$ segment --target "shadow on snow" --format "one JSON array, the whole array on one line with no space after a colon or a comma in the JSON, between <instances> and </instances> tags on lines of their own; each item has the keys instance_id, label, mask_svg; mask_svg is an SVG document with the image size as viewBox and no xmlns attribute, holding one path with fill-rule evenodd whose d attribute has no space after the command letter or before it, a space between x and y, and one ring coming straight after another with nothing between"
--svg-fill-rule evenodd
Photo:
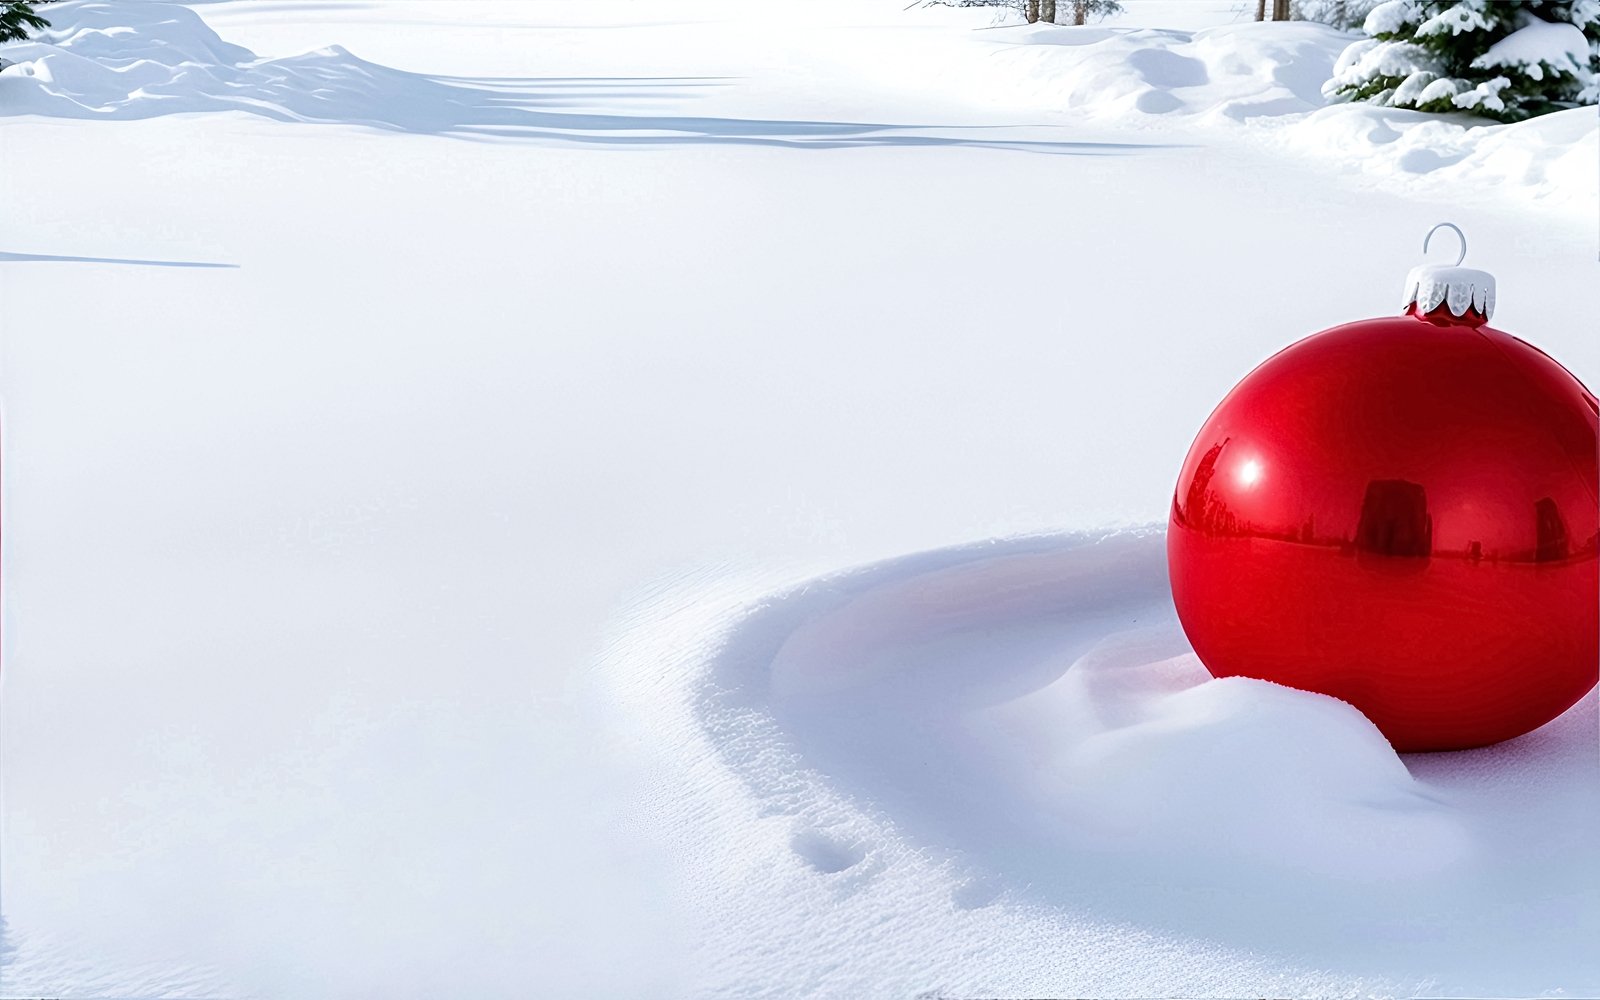
<instances>
[{"instance_id":1,"label":"shadow on snow","mask_svg":"<svg viewBox=\"0 0 1600 1000\"><path fill-rule=\"evenodd\" d=\"M8 66L0 78L0 113L84 119L131 120L178 114L236 111L281 121L346 124L400 132L488 139L538 139L587 144L658 145L701 143L814 148L901 146L971 147L1076 155L1113 155L1166 147L1159 143L1068 141L1020 137L1008 127L748 118L672 114L618 105L641 102L680 102L736 81L726 77L546 77L491 79L411 73L365 61L338 45L282 59L264 59L217 36L193 10L169 4L116 5L80 2L53 15L54 26L30 41L0 46Z\"/></svg>"}]
</instances>

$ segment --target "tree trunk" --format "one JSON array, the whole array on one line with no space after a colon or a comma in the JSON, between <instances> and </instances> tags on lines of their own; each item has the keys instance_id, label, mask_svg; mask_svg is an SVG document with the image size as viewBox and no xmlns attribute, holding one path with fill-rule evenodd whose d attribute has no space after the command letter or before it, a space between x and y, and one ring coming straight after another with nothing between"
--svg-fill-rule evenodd
<instances>
[{"instance_id":1,"label":"tree trunk","mask_svg":"<svg viewBox=\"0 0 1600 1000\"><path fill-rule=\"evenodd\" d=\"M1040 14L1040 0L1027 0L1025 8L1027 23L1033 23L1038 21Z\"/></svg>"},{"instance_id":2,"label":"tree trunk","mask_svg":"<svg viewBox=\"0 0 1600 1000\"><path fill-rule=\"evenodd\" d=\"M1087 0L1073 0L1074 14L1074 24L1081 26L1086 24L1087 12L1088 4Z\"/></svg>"},{"instance_id":3,"label":"tree trunk","mask_svg":"<svg viewBox=\"0 0 1600 1000\"><path fill-rule=\"evenodd\" d=\"M1055 24L1056 16L1056 0L1040 0L1040 19L1045 22Z\"/></svg>"},{"instance_id":4,"label":"tree trunk","mask_svg":"<svg viewBox=\"0 0 1600 1000\"><path fill-rule=\"evenodd\" d=\"M1272 19L1275 21L1288 21L1290 18L1290 0L1273 0L1273 15Z\"/></svg>"},{"instance_id":5,"label":"tree trunk","mask_svg":"<svg viewBox=\"0 0 1600 1000\"><path fill-rule=\"evenodd\" d=\"M1266 4L1266 0L1257 0L1255 14L1255 20L1259 22L1265 20Z\"/></svg>"}]
</instances>

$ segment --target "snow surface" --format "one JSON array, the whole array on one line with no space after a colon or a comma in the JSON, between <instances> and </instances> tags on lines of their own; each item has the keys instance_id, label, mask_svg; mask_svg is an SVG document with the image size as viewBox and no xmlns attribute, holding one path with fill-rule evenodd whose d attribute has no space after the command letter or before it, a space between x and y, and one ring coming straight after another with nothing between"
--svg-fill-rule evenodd
<instances>
[{"instance_id":1,"label":"snow surface","mask_svg":"<svg viewBox=\"0 0 1600 1000\"><path fill-rule=\"evenodd\" d=\"M1504 126L1321 100L1347 35L1314 25L1158 24L1175 5L1138 5L1107 27L996 26L991 12L882 3L276 2L70 3L49 8L55 31L0 50L7 227L0 253L5 421L3 995L705 995L1582 995L1600 990L1600 766L1595 695L1534 735L1480 752L1396 757L1363 718L1338 702L1251 681L1208 682L1174 625L1157 529L1191 433L1239 375L1295 336L1392 307L1429 225L1450 218L1501 286L1496 325L1533 340L1594 386L1600 373L1592 279L1596 122L1585 110Z\"/></svg>"}]
</instances>

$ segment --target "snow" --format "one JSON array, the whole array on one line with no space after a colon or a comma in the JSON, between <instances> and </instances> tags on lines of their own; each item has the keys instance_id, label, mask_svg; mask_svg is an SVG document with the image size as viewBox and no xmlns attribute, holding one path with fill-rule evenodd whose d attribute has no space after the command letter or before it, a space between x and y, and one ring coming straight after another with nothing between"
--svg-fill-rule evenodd
<instances>
[{"instance_id":1,"label":"snow","mask_svg":"<svg viewBox=\"0 0 1600 1000\"><path fill-rule=\"evenodd\" d=\"M855 784L875 784L873 800L902 796L916 802L896 812L1014 865L1025 844L1041 857L1014 874L1037 880L1052 867L1042 857L1080 853L1082 865L1105 853L1194 860L1207 854L1368 883L1448 868L1466 849L1454 818L1426 796L1369 721L1341 702L1247 679L1213 684L1160 607L1161 538L1143 534L988 546L951 566L951 558L903 562L892 578L872 585L830 580L828 589L848 600L819 614L816 585L795 600L815 615L784 635L776 653L756 664L728 657L721 667L729 673L755 666L770 678L775 715ZM1151 624L1130 630L1106 627L1120 610ZM917 697L907 696L907 674L917 675ZM1203 869L1216 878L1217 859Z\"/></svg>"},{"instance_id":2,"label":"snow","mask_svg":"<svg viewBox=\"0 0 1600 1000\"><path fill-rule=\"evenodd\" d=\"M1406 77L1404 85L1435 96L1446 83L1428 76L1439 69L1430 56L1411 43L1363 39L1317 24L1294 22L1286 24L1234 24L1190 32L1034 25L996 28L978 33L988 48L979 61L949 63L944 72L953 96L1002 93L1037 115L1074 123L1115 124L1119 129L1230 128L1230 144L1250 143L1341 174L1366 173L1388 189L1420 194L1449 181L1461 197L1501 184L1503 197L1581 213L1595 211L1592 165L1600 147L1592 110L1579 108L1511 126L1485 127L1478 118L1455 119L1389 107L1396 95L1373 103L1327 104L1336 85L1366 78L1374 72ZM1493 81L1455 97L1458 106L1495 105L1502 84ZM1512 143L1501 141L1508 128L1525 128Z\"/></svg>"},{"instance_id":3,"label":"snow","mask_svg":"<svg viewBox=\"0 0 1600 1000\"><path fill-rule=\"evenodd\" d=\"M1365 39L1352 44L1342 52L1335 64L1333 74L1321 92L1331 98L1336 90L1362 83L1375 77L1406 77L1405 81L1390 101L1381 103L1393 104L1400 100L1399 92L1412 85L1412 80L1421 77L1437 77L1444 67L1422 48L1412 42Z\"/></svg>"},{"instance_id":4,"label":"snow","mask_svg":"<svg viewBox=\"0 0 1600 1000\"><path fill-rule=\"evenodd\" d=\"M1406 94L1403 99L1412 104L1423 104L1444 98L1454 98L1463 88L1465 81L1461 81L1454 78L1441 78L1431 80L1414 95ZM1397 100L1402 99L1398 95L1397 87ZM1408 77L1407 83L1412 79Z\"/></svg>"},{"instance_id":5,"label":"snow","mask_svg":"<svg viewBox=\"0 0 1600 1000\"><path fill-rule=\"evenodd\" d=\"M1455 106L1469 111L1475 108L1482 107L1495 111L1504 110L1505 105L1499 96L1500 92L1511 86L1511 80L1502 76L1497 76L1474 87L1456 94L1451 101Z\"/></svg>"},{"instance_id":6,"label":"snow","mask_svg":"<svg viewBox=\"0 0 1600 1000\"><path fill-rule=\"evenodd\" d=\"M1497 321L1597 384L1592 268L1597 123L1583 108L1508 126L1321 99L1347 34L1314 25L1236 23L1232 5L1144 5L1091 28L995 25L992 12L883 3L280 2L70 2L49 7L55 31L0 50L7 228L0 254L5 465L3 995L556 995L1582 995L1599 990L1600 800L1596 696L1522 740L1470 753L1400 757L1347 705L1259 682L1206 680L1174 623L1159 530L1189 437L1238 376L1291 339L1349 319L1390 313L1429 226L1455 220L1500 286Z\"/></svg>"},{"instance_id":7,"label":"snow","mask_svg":"<svg viewBox=\"0 0 1600 1000\"><path fill-rule=\"evenodd\" d=\"M1448 33L1453 36L1489 28L1489 23L1480 7L1468 2L1462 2L1446 8L1439 13L1422 21L1415 32L1418 37L1426 37Z\"/></svg>"},{"instance_id":8,"label":"snow","mask_svg":"<svg viewBox=\"0 0 1600 1000\"><path fill-rule=\"evenodd\" d=\"M709 933L714 967L749 967L752 926L784 947L754 965L797 991L830 996L936 988L953 994L1230 995L1246 982L1281 995L1389 995L1508 987L1507 964L1550 962L1573 971L1587 964L1594 905L1574 894L1595 884L1594 838L1570 825L1591 822L1595 791L1569 779L1595 773L1593 698L1534 736L1486 755L1441 755L1400 761L1364 719L1340 702L1252 681L1208 682L1178 630L1166 594L1162 538L1146 530L993 540L887 560L799 584L753 606L681 592L653 597L607 658L633 717L701 745L743 782L737 794L697 772L660 790L654 805L668 827L705 831L687 842L697 894L726 916ZM663 711L663 683L647 669L680 656L705 670L700 700ZM1407 965L1436 973L1405 981L1371 974ZM1500 944L1477 955L1460 945L1467 939ZM1526 920L1537 919L1540 935L1517 933ZM1513 958L1508 941L1533 950ZM1129 957L1128 932L1143 938ZM1302 970L1286 977L1285 955Z\"/></svg>"},{"instance_id":9,"label":"snow","mask_svg":"<svg viewBox=\"0 0 1600 1000\"><path fill-rule=\"evenodd\" d=\"M1577 74L1588 72L1589 44L1582 31L1573 24L1535 19L1491 45L1489 49L1472 61L1472 67L1486 69L1509 67L1524 70L1535 80L1541 80L1544 66L1557 72Z\"/></svg>"},{"instance_id":10,"label":"snow","mask_svg":"<svg viewBox=\"0 0 1600 1000\"><path fill-rule=\"evenodd\" d=\"M1413 0L1387 0L1372 9L1363 24L1364 33L1373 37L1400 32L1407 25L1421 23L1421 11Z\"/></svg>"},{"instance_id":11,"label":"snow","mask_svg":"<svg viewBox=\"0 0 1600 1000\"><path fill-rule=\"evenodd\" d=\"M1420 96L1440 81L1436 73L1426 70L1414 70L1393 90L1390 104L1403 106L1415 103ZM1438 93L1440 88L1435 88L1433 92ZM1445 80L1446 85L1451 81Z\"/></svg>"},{"instance_id":12,"label":"snow","mask_svg":"<svg viewBox=\"0 0 1600 1000\"><path fill-rule=\"evenodd\" d=\"M1151 29L1128 31L1038 25L994 30L984 37L999 50L975 70L982 73L988 87L1001 72L1016 77L1013 92L1027 95L1042 108L1081 111L1099 117L1173 114L1237 120L1311 110L1322 105L1319 88L1326 77L1327 50L1348 41L1345 35L1324 26L1306 23L1273 26L1271 31L1253 23L1210 28L1193 33Z\"/></svg>"}]
</instances>

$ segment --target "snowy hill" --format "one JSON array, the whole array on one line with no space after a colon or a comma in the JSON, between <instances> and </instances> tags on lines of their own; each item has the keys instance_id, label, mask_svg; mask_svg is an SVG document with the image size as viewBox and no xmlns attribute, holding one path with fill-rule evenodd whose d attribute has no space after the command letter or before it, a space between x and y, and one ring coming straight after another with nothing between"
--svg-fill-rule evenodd
<instances>
[{"instance_id":1,"label":"snowy hill","mask_svg":"<svg viewBox=\"0 0 1600 1000\"><path fill-rule=\"evenodd\" d=\"M7 226L0 252L5 461L3 995L711 995L1582 995L1600 989L1600 849L1595 695L1529 737L1477 752L1400 757L1347 705L1257 682L1208 680L1174 623L1159 535L1181 458L1208 411L1242 374L1294 338L1351 319L1393 312L1426 228L1450 218L1471 236L1469 261L1498 275L1501 325L1600 383L1593 277L1597 126L1591 110L1511 125L1322 101L1321 87L1350 36L1314 25L1232 24L1231 4L1134 4L1128 18L1085 28L996 25L992 12L883 2L341 2L68 0L36 40L0 46Z\"/></svg>"}]
</instances>

